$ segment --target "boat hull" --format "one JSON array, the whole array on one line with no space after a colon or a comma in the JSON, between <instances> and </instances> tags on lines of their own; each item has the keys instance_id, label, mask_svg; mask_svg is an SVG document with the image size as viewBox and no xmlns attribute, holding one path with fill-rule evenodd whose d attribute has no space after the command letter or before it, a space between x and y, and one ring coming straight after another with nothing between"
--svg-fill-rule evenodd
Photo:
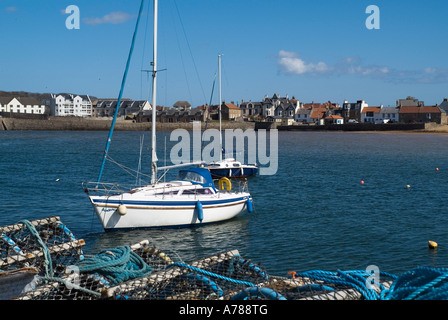
<instances>
[{"instance_id":1,"label":"boat hull","mask_svg":"<svg viewBox=\"0 0 448 320\"><path fill-rule=\"evenodd\" d=\"M99 197L91 196L90 199L97 215L105 231L121 229L152 228L181 227L220 222L231 219L235 217L247 209L248 203L251 199L249 193L242 193L235 197L224 197L216 199L201 199L199 198L186 201L155 200L151 201L130 201L113 199L110 197ZM197 205L199 200L200 206Z\"/></svg>"}]
</instances>

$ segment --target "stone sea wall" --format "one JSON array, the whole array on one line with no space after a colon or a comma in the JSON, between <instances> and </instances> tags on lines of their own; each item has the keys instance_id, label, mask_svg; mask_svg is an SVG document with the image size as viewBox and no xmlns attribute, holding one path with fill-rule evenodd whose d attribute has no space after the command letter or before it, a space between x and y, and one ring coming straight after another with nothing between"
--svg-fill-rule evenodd
<instances>
[{"instance_id":1,"label":"stone sea wall","mask_svg":"<svg viewBox=\"0 0 448 320\"><path fill-rule=\"evenodd\" d=\"M413 124L381 124L377 125L368 123L358 124L330 125L322 126L308 125L302 125L282 126L276 123L264 122L236 122L226 121L222 123L222 129L240 129L244 130L251 129L272 129L276 128L280 131L386 131L394 131L433 132L437 132L441 133L448 132L448 126L429 123L423 124L419 123ZM81 131L105 131L109 130L112 122L111 120L86 118L68 117L50 117L47 119L36 119L6 118L4 117L0 119L0 131L8 130L23 131L68 131L72 130ZM128 120L117 120L115 126L115 130L120 131L149 131L153 128L151 122L138 123ZM193 129L193 123L157 123L157 131L171 131L180 128L191 130ZM220 124L216 121L212 121L207 124L203 123L200 125L202 130L211 128L218 129Z\"/></svg>"},{"instance_id":2,"label":"stone sea wall","mask_svg":"<svg viewBox=\"0 0 448 320\"><path fill-rule=\"evenodd\" d=\"M0 118L0 130L33 131L68 131L72 130L83 131L102 131L110 129L112 121L87 118L66 117L50 117L48 120L34 119ZM115 130L120 131L150 131L152 128L152 122L140 123L136 123L129 120L117 120L115 126ZM171 131L178 128L183 128L187 130L192 130L194 124L190 123L157 123L157 131ZM222 122L222 129L234 129L239 128L244 130L249 129L253 129L256 125L252 122ZM206 128L219 128L219 122L209 122ZM205 123L202 123L202 129L205 129Z\"/></svg>"}]
</instances>

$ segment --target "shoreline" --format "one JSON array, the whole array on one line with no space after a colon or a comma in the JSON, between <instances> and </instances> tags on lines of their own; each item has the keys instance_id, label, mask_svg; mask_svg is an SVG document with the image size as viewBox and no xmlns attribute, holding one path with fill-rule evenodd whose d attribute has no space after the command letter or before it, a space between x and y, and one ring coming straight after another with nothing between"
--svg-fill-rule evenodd
<instances>
[{"instance_id":1,"label":"shoreline","mask_svg":"<svg viewBox=\"0 0 448 320\"><path fill-rule=\"evenodd\" d=\"M110 130L112 121L110 119L70 118L51 117L47 120L37 119L0 118L0 131L106 131ZM327 130L326 128L310 130L280 130L278 131L301 132L343 132L366 133L376 133L389 134L393 133L402 134L419 134L448 135L448 125L428 125L428 127L423 129L417 129L377 130ZM138 123L133 122L130 120L117 120L115 126L115 131L152 131L152 122ZM157 123L157 131L172 131L176 129L184 129L189 131L193 129L193 123ZM224 121L221 126L223 130L228 129L239 129L243 130L252 129L257 129L256 122L236 122ZM219 122L212 121L207 124L201 122L201 130L210 129L219 129Z\"/></svg>"}]
</instances>

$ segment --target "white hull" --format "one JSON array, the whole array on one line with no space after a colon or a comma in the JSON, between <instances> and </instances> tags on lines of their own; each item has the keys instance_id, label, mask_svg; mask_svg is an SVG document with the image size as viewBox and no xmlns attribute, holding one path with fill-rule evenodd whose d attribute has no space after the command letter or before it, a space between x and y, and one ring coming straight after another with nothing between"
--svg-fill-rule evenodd
<instances>
[{"instance_id":1,"label":"white hull","mask_svg":"<svg viewBox=\"0 0 448 320\"><path fill-rule=\"evenodd\" d=\"M171 196L166 194L169 188L164 187L165 195L161 196L147 193L154 193L154 188L149 186L134 193L127 193L111 196L89 196L96 213L103 226L104 230L139 228L154 228L187 226L225 221L233 218L242 212L247 209L248 203L251 199L250 194L246 192L230 193L222 192L211 194L199 195ZM181 186L172 188L176 193ZM201 208L196 207L200 201Z\"/></svg>"}]
</instances>

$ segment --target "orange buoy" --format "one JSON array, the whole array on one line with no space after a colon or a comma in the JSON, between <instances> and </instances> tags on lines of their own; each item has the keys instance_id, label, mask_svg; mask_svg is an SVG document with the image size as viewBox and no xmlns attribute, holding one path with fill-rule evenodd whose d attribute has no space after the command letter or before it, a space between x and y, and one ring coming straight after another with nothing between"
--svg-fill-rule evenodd
<instances>
[{"instance_id":1,"label":"orange buoy","mask_svg":"<svg viewBox=\"0 0 448 320\"><path fill-rule=\"evenodd\" d=\"M363 184L364 184L364 181L362 179L360 183Z\"/></svg>"},{"instance_id":2,"label":"orange buoy","mask_svg":"<svg viewBox=\"0 0 448 320\"><path fill-rule=\"evenodd\" d=\"M439 171L439 168L434 169L437 171Z\"/></svg>"},{"instance_id":3,"label":"orange buoy","mask_svg":"<svg viewBox=\"0 0 448 320\"><path fill-rule=\"evenodd\" d=\"M435 249L439 246L438 245L436 242L432 241L428 241L428 244L429 248L434 249Z\"/></svg>"}]
</instances>

